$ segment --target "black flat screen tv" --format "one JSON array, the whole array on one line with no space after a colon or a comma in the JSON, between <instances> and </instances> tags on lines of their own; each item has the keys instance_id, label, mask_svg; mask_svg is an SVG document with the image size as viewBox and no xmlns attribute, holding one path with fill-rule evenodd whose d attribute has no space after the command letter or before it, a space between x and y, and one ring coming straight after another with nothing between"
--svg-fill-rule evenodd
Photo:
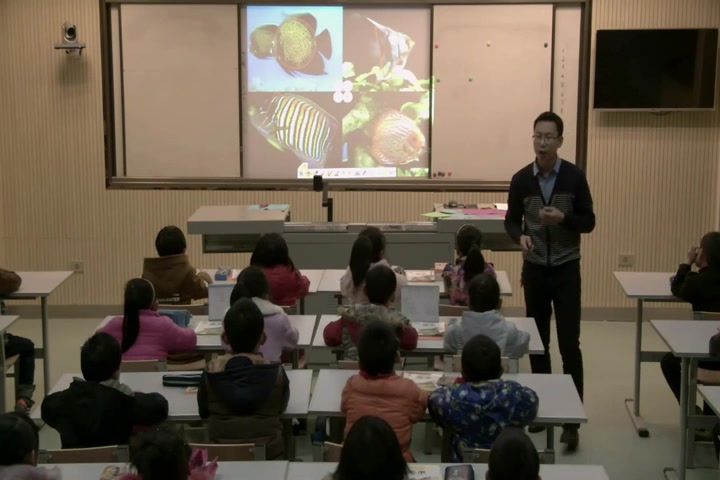
<instances>
[{"instance_id":1,"label":"black flat screen tv","mask_svg":"<svg viewBox=\"0 0 720 480\"><path fill-rule=\"evenodd\" d=\"M716 90L716 74L718 51L718 29L646 29L642 30L597 30L596 42L594 108L598 110L643 110L660 111L683 110L711 110L715 108Z\"/></svg>"}]
</instances>

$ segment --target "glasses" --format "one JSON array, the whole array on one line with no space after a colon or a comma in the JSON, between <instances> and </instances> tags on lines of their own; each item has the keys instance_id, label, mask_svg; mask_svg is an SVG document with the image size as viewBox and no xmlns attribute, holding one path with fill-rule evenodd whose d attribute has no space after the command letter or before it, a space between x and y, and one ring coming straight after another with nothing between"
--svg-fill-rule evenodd
<instances>
[{"instance_id":1,"label":"glasses","mask_svg":"<svg viewBox=\"0 0 720 480\"><path fill-rule=\"evenodd\" d=\"M535 134L532 137L535 143L541 143L544 141L545 143L549 143L558 138L558 137L550 135Z\"/></svg>"}]
</instances>

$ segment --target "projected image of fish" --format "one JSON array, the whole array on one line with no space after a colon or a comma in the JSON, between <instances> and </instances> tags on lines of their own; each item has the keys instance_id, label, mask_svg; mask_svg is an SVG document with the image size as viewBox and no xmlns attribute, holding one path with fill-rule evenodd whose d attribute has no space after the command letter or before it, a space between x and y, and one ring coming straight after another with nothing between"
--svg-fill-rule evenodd
<instances>
[{"instance_id":1,"label":"projected image of fish","mask_svg":"<svg viewBox=\"0 0 720 480\"><path fill-rule=\"evenodd\" d=\"M295 76L299 73L311 75L325 75L325 59L332 58L332 39L327 28L316 36L317 20L312 14L306 13L288 17L278 25L267 24L256 27L250 35L250 51L255 57L263 59L274 58L287 74Z\"/></svg>"},{"instance_id":2,"label":"projected image of fish","mask_svg":"<svg viewBox=\"0 0 720 480\"><path fill-rule=\"evenodd\" d=\"M318 168L323 166L340 130L336 119L317 104L302 96L289 94L278 94L269 99L261 108L249 107L248 114L252 124L268 142L280 151L290 151L302 162L307 162L312 168Z\"/></svg>"},{"instance_id":3,"label":"projected image of fish","mask_svg":"<svg viewBox=\"0 0 720 480\"><path fill-rule=\"evenodd\" d=\"M419 161L419 157L426 145L425 136L413 120L397 110L386 110L375 118L372 127L370 154L378 164L389 166L398 166Z\"/></svg>"},{"instance_id":4,"label":"projected image of fish","mask_svg":"<svg viewBox=\"0 0 720 480\"><path fill-rule=\"evenodd\" d=\"M391 28L381 24L370 18L365 18L376 28L376 41L379 55L378 62L378 66L382 67L389 61L393 67L404 69L407 63L408 58L415 44L412 38L404 33L396 31Z\"/></svg>"}]
</instances>

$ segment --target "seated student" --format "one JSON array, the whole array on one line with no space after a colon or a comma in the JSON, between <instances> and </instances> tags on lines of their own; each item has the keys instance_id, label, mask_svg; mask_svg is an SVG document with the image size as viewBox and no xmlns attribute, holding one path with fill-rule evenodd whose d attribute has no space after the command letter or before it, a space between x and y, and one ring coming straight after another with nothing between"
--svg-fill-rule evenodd
<instances>
[{"instance_id":1,"label":"seated student","mask_svg":"<svg viewBox=\"0 0 720 480\"><path fill-rule=\"evenodd\" d=\"M400 312L391 308L396 288L396 275L388 266L380 264L373 267L367 272L365 286L365 293L370 303L338 308L341 318L328 324L323 331L323 337L327 346L343 346L345 359L358 360L357 345L363 327L372 321L381 320L393 328L399 338L399 345L402 350L408 351L416 348L418 337L417 331L411 325L409 319Z\"/></svg>"},{"instance_id":2,"label":"seated student","mask_svg":"<svg viewBox=\"0 0 720 480\"><path fill-rule=\"evenodd\" d=\"M292 306L301 298L308 294L310 283L309 279L296 269L289 255L289 250L284 238L279 233L268 233L261 236L256 245L250 260L250 265L261 268L267 278L270 288L270 298L275 304L283 306Z\"/></svg>"},{"instance_id":3,"label":"seated student","mask_svg":"<svg viewBox=\"0 0 720 480\"><path fill-rule=\"evenodd\" d=\"M130 462L131 472L122 476L119 480L211 480L215 477L212 472L202 468L191 468L190 461L191 449L176 432L166 428L160 428L153 431L141 433L134 438L130 446Z\"/></svg>"},{"instance_id":4,"label":"seated student","mask_svg":"<svg viewBox=\"0 0 720 480\"><path fill-rule=\"evenodd\" d=\"M269 292L269 286L266 276L260 268L251 266L242 270L230 297L230 306L234 305L237 301L243 298L251 299L260 310L264 318L264 332L266 340L259 350L263 357L272 362L280 362L283 351L293 351L297 346L299 335L298 330L292 326L287 316L281 307L272 303L268 300ZM225 349L229 352L229 346L224 344Z\"/></svg>"},{"instance_id":5,"label":"seated student","mask_svg":"<svg viewBox=\"0 0 720 480\"><path fill-rule=\"evenodd\" d=\"M21 413L16 412L0 415L0 459L0 480L60 480L61 472L56 468L48 470L37 466L37 457L39 446L38 428L28 416Z\"/></svg>"},{"instance_id":6,"label":"seated student","mask_svg":"<svg viewBox=\"0 0 720 480\"><path fill-rule=\"evenodd\" d=\"M379 417L367 415L357 420L346 436L341 453L340 460L334 473L328 475L322 480L363 480L372 479L395 480L405 480L410 471L403 455L395 433L388 423Z\"/></svg>"},{"instance_id":7,"label":"seated student","mask_svg":"<svg viewBox=\"0 0 720 480\"><path fill-rule=\"evenodd\" d=\"M699 248L694 247L689 250L686 262L680 265L676 274L671 280L671 290L674 296L691 303L693 311L720 312L720 232L709 232L702 237ZM679 401L681 382L681 359L668 352L661 360L661 369L668 384L675 397ZM710 370L720 370L720 362L698 362L698 368ZM702 411L706 415L715 415L707 404ZM698 272L691 272L693 264L699 268Z\"/></svg>"},{"instance_id":8,"label":"seated student","mask_svg":"<svg viewBox=\"0 0 720 480\"><path fill-rule=\"evenodd\" d=\"M451 386L439 388L431 393L428 404L430 415L436 424L450 433L451 450L450 454L451 462L461 462L464 449L489 448L505 427L525 427L536 417L538 409L538 396L532 389L525 387L514 381L500 379L502 372L500 348L492 339L484 335L477 335L468 341L462 351L462 376Z\"/></svg>"},{"instance_id":9,"label":"seated student","mask_svg":"<svg viewBox=\"0 0 720 480\"><path fill-rule=\"evenodd\" d=\"M204 299L208 297L208 284L212 284L212 277L203 271L197 271L189 262L186 252L186 240L182 230L175 226L166 226L158 232L155 243L158 257L144 259L142 278L149 280L154 285L160 304L189 304L194 300Z\"/></svg>"},{"instance_id":10,"label":"seated student","mask_svg":"<svg viewBox=\"0 0 720 480\"><path fill-rule=\"evenodd\" d=\"M388 423L397 435L404 458L411 463L415 460L410 450L412 425L421 420L426 411L428 392L421 389L412 381L396 374L393 369L398 356L399 342L394 330L384 321L376 321L369 324L362 330L358 347L360 373L349 378L342 392L341 409L346 416L345 436L349 434L355 422L367 415L376 415Z\"/></svg>"},{"instance_id":11,"label":"seated student","mask_svg":"<svg viewBox=\"0 0 720 480\"><path fill-rule=\"evenodd\" d=\"M504 430L495 441L491 450L488 465L488 470L486 474L486 480L541 480L539 473L540 467L539 456L536 448L529 436L522 429L509 427Z\"/></svg>"},{"instance_id":12,"label":"seated student","mask_svg":"<svg viewBox=\"0 0 720 480\"><path fill-rule=\"evenodd\" d=\"M232 352L212 360L203 374L197 397L200 417L206 419L209 438L212 443L256 443L265 445L267 460L280 459L284 454L283 429L280 417L287 407L289 399L289 381L281 364L275 364L263 359L258 352L265 339L263 315L258 307L249 299L241 299L233 305L225 315L223 341L230 345Z\"/></svg>"},{"instance_id":13,"label":"seated student","mask_svg":"<svg viewBox=\"0 0 720 480\"><path fill-rule=\"evenodd\" d=\"M349 304L362 304L368 302L364 286L366 276L371 267L379 264L392 268L396 276L397 290L395 296L395 303L399 305L401 287L409 282L402 268L391 266L385 257L386 241L384 234L377 227L366 227L359 234L352 247L349 266L342 278L340 284L341 294Z\"/></svg>"},{"instance_id":14,"label":"seated student","mask_svg":"<svg viewBox=\"0 0 720 480\"><path fill-rule=\"evenodd\" d=\"M495 275L492 263L487 263L481 251L482 237L481 231L474 226L467 224L460 227L456 234L456 250L458 257L454 263L446 265L442 274L447 294L452 305L467 306L466 286L472 278L481 273L486 272Z\"/></svg>"},{"instance_id":15,"label":"seated student","mask_svg":"<svg viewBox=\"0 0 720 480\"><path fill-rule=\"evenodd\" d=\"M128 281L125 288L124 303L124 315L113 318L104 327L98 330L113 336L122 345L123 360L166 360L169 354L191 352L196 348L197 336L193 328L183 328L177 325L168 317L161 315L157 312L157 304L152 284L146 280L138 278Z\"/></svg>"},{"instance_id":16,"label":"seated student","mask_svg":"<svg viewBox=\"0 0 720 480\"><path fill-rule=\"evenodd\" d=\"M3 337L5 358L7 358L19 355L17 366L18 370L18 383L15 394L16 398L15 411L28 413L34 404L32 398L35 388L34 382L35 360L35 348L34 344L30 339L10 334L5 332ZM15 292L20 288L22 281L21 277L16 273L8 270L0 269L0 298L4 296Z\"/></svg>"},{"instance_id":17,"label":"seated student","mask_svg":"<svg viewBox=\"0 0 720 480\"><path fill-rule=\"evenodd\" d=\"M126 385L120 383L121 348L118 342L110 335L103 333L96 333L86 341L81 350L81 369L84 379L75 377L67 390L48 395L43 401L41 413L43 421L59 432L63 448L84 448L126 444L135 427L151 427L165 421L168 415L168 404L166 399L158 393L146 393L134 392Z\"/></svg>"},{"instance_id":18,"label":"seated student","mask_svg":"<svg viewBox=\"0 0 720 480\"><path fill-rule=\"evenodd\" d=\"M470 306L470 310L463 313L459 323L454 323L449 326L444 336L444 342L445 350L452 353L461 352L465 343L476 335L483 334L493 339L500 348L502 356L517 358L522 356L528 352L530 337L529 333L518 329L514 323L505 319L499 310L501 303L499 284L494 276L488 273L482 273L473 278L468 285L468 295Z\"/></svg>"}]
</instances>

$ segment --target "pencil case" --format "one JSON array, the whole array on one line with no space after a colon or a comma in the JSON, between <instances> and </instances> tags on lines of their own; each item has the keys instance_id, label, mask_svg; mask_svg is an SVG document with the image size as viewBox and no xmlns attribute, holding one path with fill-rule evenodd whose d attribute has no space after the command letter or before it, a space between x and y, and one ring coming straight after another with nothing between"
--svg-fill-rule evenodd
<instances>
[{"instance_id":1,"label":"pencil case","mask_svg":"<svg viewBox=\"0 0 720 480\"><path fill-rule=\"evenodd\" d=\"M202 374L200 371L199 373L187 374L169 374L163 375L162 380L163 386L170 387L178 387L199 386L201 380Z\"/></svg>"}]
</instances>

